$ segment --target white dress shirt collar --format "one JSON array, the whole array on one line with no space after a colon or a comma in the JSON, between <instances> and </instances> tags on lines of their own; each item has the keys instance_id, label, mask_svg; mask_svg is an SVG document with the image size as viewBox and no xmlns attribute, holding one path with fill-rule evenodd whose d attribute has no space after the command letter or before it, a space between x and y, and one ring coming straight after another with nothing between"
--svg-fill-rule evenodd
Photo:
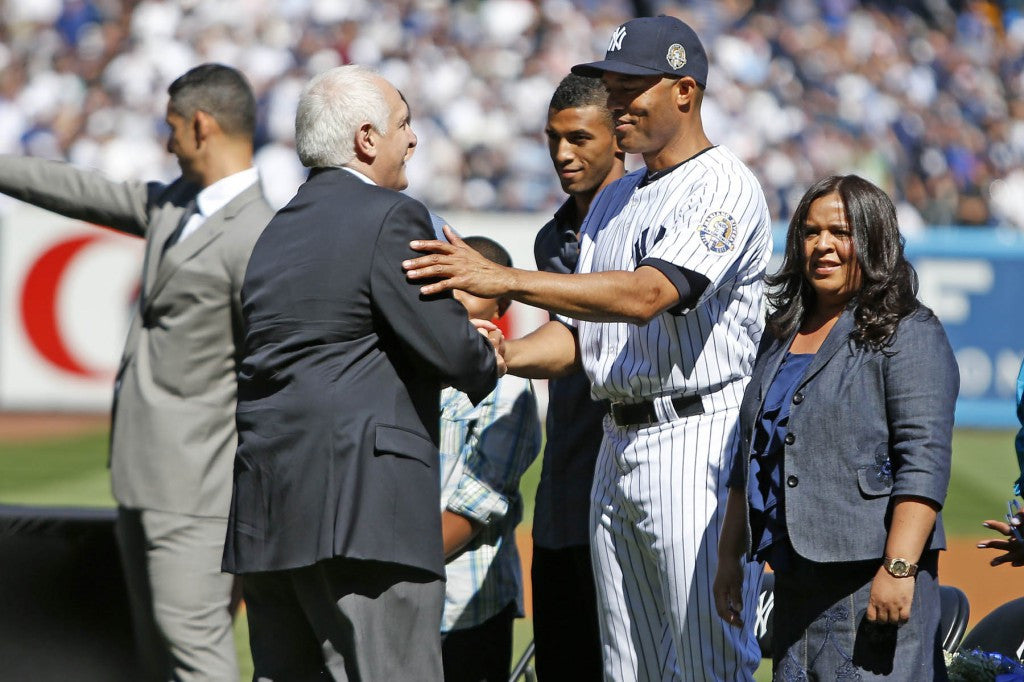
<instances>
[{"instance_id":1,"label":"white dress shirt collar","mask_svg":"<svg viewBox=\"0 0 1024 682\"><path fill-rule=\"evenodd\" d=\"M196 197L196 204L197 210L205 219L218 211L247 188L259 180L258 170L254 167L227 176L202 189Z\"/></svg>"},{"instance_id":2,"label":"white dress shirt collar","mask_svg":"<svg viewBox=\"0 0 1024 682\"><path fill-rule=\"evenodd\" d=\"M173 243L179 243L198 230L208 217L220 210L232 200L259 180L258 170L254 167L227 176L202 189L195 198L195 212L188 217L178 237Z\"/></svg>"},{"instance_id":3,"label":"white dress shirt collar","mask_svg":"<svg viewBox=\"0 0 1024 682\"><path fill-rule=\"evenodd\" d=\"M358 171L346 166L337 166L337 167L347 171L365 183L372 185L377 185L374 181L364 174Z\"/></svg>"}]
</instances>

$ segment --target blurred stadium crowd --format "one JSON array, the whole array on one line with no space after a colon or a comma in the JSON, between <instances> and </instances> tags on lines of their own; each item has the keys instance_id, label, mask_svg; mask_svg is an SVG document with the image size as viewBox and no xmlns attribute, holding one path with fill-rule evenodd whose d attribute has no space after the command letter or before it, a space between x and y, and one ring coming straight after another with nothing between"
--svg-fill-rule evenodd
<instances>
[{"instance_id":1,"label":"blurred stadium crowd","mask_svg":"<svg viewBox=\"0 0 1024 682\"><path fill-rule=\"evenodd\" d=\"M1 0L0 9L0 152L63 158L99 169L115 178L172 178L178 171L164 149L166 84L199 61L217 61L237 66L250 77L260 101L257 162L273 202L284 204L304 176L292 149L294 108L299 90L312 74L348 61L372 66L403 90L410 103L420 144L410 168L411 192L434 209L549 210L564 198L550 167L543 131L548 98L571 65L601 56L613 27L640 11L680 15L704 37L712 65L703 117L711 140L729 146L752 167L766 189L773 218L785 219L808 184L833 172L858 172L888 190L899 203L903 227L910 233L927 225L1024 225L1024 0L880 2L841 0L709 1L529 0Z\"/></svg>"}]
</instances>

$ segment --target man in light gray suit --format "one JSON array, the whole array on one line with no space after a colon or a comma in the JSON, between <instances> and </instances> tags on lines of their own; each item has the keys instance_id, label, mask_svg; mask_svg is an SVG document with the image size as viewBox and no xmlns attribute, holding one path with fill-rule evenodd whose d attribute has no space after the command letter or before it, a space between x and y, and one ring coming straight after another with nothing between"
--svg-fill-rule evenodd
<instances>
[{"instance_id":1,"label":"man in light gray suit","mask_svg":"<svg viewBox=\"0 0 1024 682\"><path fill-rule=\"evenodd\" d=\"M171 183L112 182L95 173L61 163L21 157L0 156L0 192L70 217L104 225L146 239L141 292L115 382L110 459L113 493L119 505L117 532L130 593L137 639L148 676L164 680L238 680L238 671L232 635L232 577L220 572L231 488L232 465L237 439L234 419L237 369L242 337L239 295L251 248L274 212L264 197L251 156L256 103L248 83L236 69L207 63L189 71L170 84L166 120L171 129L167 149L177 157L183 175Z\"/></svg>"}]
</instances>

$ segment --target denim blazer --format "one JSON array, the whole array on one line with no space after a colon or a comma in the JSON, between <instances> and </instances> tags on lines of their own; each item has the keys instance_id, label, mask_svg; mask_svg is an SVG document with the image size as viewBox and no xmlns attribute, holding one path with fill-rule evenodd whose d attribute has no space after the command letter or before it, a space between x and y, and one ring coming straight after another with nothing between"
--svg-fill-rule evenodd
<instances>
[{"instance_id":1,"label":"denim blazer","mask_svg":"<svg viewBox=\"0 0 1024 682\"><path fill-rule=\"evenodd\" d=\"M784 452L784 500L789 538L798 555L817 563L877 559L883 555L892 511L891 498L900 495L923 497L942 505L948 488L955 400L960 386L958 368L945 333L938 319L924 307L900 321L890 345L878 351L855 345L849 337L854 328L853 310L845 310L814 357L794 395ZM795 334L785 339L766 338L762 343L740 410L740 443L733 460L730 481L734 484L747 479L753 431L764 397ZM940 514L925 549L945 549L945 538ZM748 553L750 534L747 518Z\"/></svg>"}]
</instances>

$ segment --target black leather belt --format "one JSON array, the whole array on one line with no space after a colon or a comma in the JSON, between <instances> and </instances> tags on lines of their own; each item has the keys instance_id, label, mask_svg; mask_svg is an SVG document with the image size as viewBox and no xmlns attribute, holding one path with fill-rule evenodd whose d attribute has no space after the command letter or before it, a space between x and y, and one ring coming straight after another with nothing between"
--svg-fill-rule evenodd
<instances>
[{"instance_id":1,"label":"black leather belt","mask_svg":"<svg viewBox=\"0 0 1024 682\"><path fill-rule=\"evenodd\" d=\"M616 425L621 427L651 425L664 421L658 418L653 399L635 403L611 402L610 411L612 418ZM681 395L672 398L671 402L678 417L680 418L698 415L704 412L701 397L697 395Z\"/></svg>"}]
</instances>

